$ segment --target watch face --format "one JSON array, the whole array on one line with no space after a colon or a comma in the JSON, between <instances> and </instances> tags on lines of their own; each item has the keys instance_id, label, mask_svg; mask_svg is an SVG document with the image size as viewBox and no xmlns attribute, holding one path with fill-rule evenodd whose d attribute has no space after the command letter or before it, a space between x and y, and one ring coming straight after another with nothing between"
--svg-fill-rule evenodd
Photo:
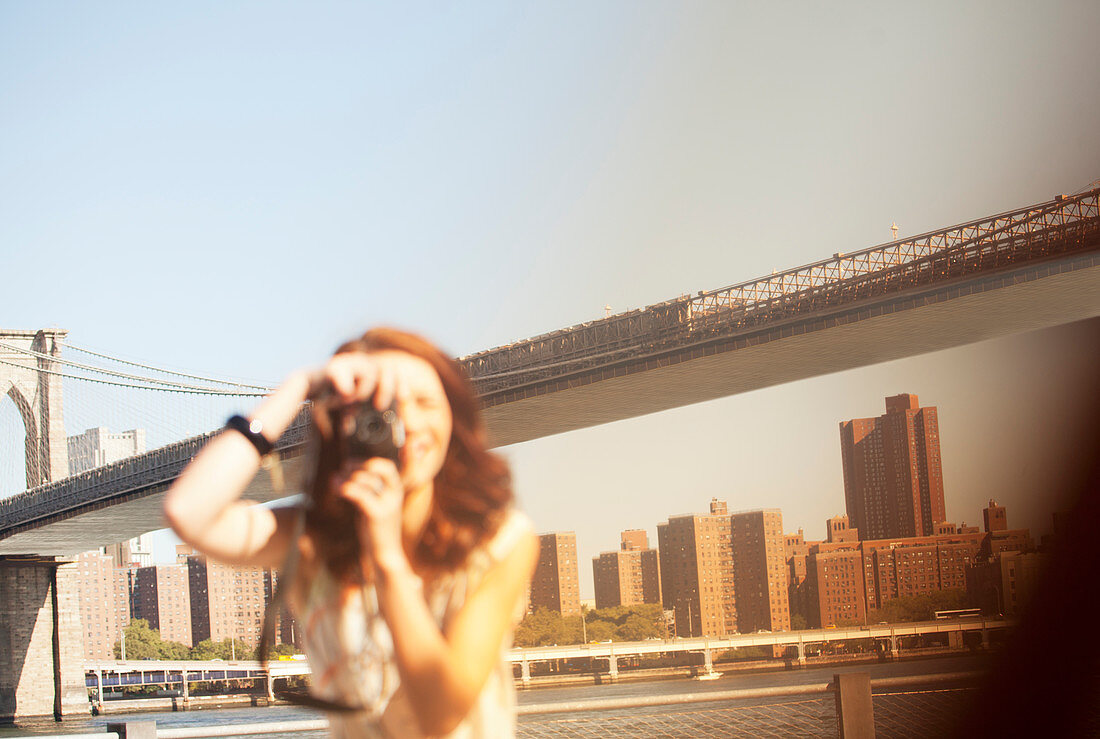
<instances>
[{"instance_id":1,"label":"watch face","mask_svg":"<svg viewBox=\"0 0 1100 739\"><path fill-rule=\"evenodd\" d=\"M263 430L263 425L261 421L256 419L254 419L250 422L249 427L250 431L254 434L261 434Z\"/></svg>"}]
</instances>

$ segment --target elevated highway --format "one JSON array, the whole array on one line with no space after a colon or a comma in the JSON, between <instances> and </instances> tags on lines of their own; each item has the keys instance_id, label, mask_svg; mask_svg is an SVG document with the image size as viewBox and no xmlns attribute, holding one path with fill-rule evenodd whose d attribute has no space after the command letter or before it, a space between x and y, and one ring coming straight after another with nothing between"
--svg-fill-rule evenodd
<instances>
[{"instance_id":1,"label":"elevated highway","mask_svg":"<svg viewBox=\"0 0 1100 739\"><path fill-rule=\"evenodd\" d=\"M462 358L481 396L492 443L506 445L797 380L1100 315L1100 188L897 241L845 254L722 289L679 298L517 342ZM207 437L196 437L118 463L43 485L0 502L0 555L69 555L160 527L162 495ZM307 430L298 422L277 445L291 491L300 477ZM265 470L247 491L252 500L267 501L283 495Z\"/></svg>"},{"instance_id":2,"label":"elevated highway","mask_svg":"<svg viewBox=\"0 0 1100 739\"><path fill-rule=\"evenodd\" d=\"M695 653L704 656L704 667L712 665L714 654L754 647L794 647L797 651L799 664L805 664L806 648L814 645L874 641L882 643L885 653L894 658L899 656L898 639L914 636L980 634L986 644L988 632L1006 629L1015 624L1004 620L963 619L955 620L886 624L863 627L809 630L769 633L741 634L720 638L711 637L660 639L632 642L614 642L512 649L507 660L518 666L525 682L530 680L530 665L550 661L588 658L608 661L608 670L613 677L617 674L617 660L643 656ZM188 682L215 680L239 680L263 678L269 675L274 679L312 674L308 662L301 660L272 660L266 673L261 663L249 660L227 661L147 661L87 660L84 665L87 687L116 688L130 686L180 684L185 674Z\"/></svg>"}]
</instances>

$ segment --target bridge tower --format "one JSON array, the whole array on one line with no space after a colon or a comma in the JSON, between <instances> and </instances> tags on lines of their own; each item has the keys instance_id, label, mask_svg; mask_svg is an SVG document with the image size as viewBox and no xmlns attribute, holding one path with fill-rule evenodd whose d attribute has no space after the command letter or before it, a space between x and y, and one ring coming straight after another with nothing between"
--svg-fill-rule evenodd
<instances>
[{"instance_id":1,"label":"bridge tower","mask_svg":"<svg viewBox=\"0 0 1100 739\"><path fill-rule=\"evenodd\" d=\"M14 402L23 420L26 432L25 452L27 489L68 476L68 451L62 411L62 385L60 376L48 373L58 367L52 359L60 356L63 341L68 331L58 329L30 330L12 330L0 329L0 344L36 352L38 356L0 346L0 390Z\"/></svg>"},{"instance_id":2,"label":"bridge tower","mask_svg":"<svg viewBox=\"0 0 1100 739\"><path fill-rule=\"evenodd\" d=\"M47 715L60 716L86 712L87 702L83 685L81 628L75 584L75 566L60 558L31 556L0 557L0 640L6 647L0 651L0 723L16 717ZM68 476L67 439L63 421L61 376L49 373L60 368L54 360L59 357L67 331L56 329L32 330L0 330L0 391L11 399L19 411L25 427L26 484L28 489Z\"/></svg>"}]
</instances>

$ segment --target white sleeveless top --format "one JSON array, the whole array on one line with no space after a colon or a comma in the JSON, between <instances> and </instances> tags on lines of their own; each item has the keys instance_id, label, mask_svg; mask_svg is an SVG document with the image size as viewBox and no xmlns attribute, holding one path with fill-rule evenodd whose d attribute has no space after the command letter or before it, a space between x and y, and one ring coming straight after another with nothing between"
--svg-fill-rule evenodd
<instances>
[{"instance_id":1,"label":"white sleeveless top","mask_svg":"<svg viewBox=\"0 0 1100 739\"><path fill-rule=\"evenodd\" d=\"M363 712L329 715L331 737L422 737L410 703L401 687L390 631L379 611L375 590L369 585L354 593L341 605L340 587L327 571L322 569L313 580L300 620L303 628L303 643L312 671L312 693L320 698L367 708ZM533 531L530 521L513 508L490 541L470 553L463 568L424 584L424 600L442 631L465 603L466 593L475 588L492 565L509 555L524 534ZM515 736L515 692L512 668L506 657L513 644L511 628L502 643L500 658L467 716L447 737L456 739ZM513 628L522 616L522 601L513 617Z\"/></svg>"}]
</instances>

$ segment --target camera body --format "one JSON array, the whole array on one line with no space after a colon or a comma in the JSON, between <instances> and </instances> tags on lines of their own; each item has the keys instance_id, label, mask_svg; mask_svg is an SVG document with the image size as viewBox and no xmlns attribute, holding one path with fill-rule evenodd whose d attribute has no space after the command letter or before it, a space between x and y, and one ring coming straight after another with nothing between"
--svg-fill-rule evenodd
<instances>
[{"instance_id":1,"label":"camera body","mask_svg":"<svg viewBox=\"0 0 1100 739\"><path fill-rule=\"evenodd\" d=\"M375 409L372 399L337 413L334 419L334 426L338 431L342 456L346 460L364 461L377 457L389 459L396 465L400 466L400 452L405 442L405 429L394 405L382 410Z\"/></svg>"}]
</instances>

